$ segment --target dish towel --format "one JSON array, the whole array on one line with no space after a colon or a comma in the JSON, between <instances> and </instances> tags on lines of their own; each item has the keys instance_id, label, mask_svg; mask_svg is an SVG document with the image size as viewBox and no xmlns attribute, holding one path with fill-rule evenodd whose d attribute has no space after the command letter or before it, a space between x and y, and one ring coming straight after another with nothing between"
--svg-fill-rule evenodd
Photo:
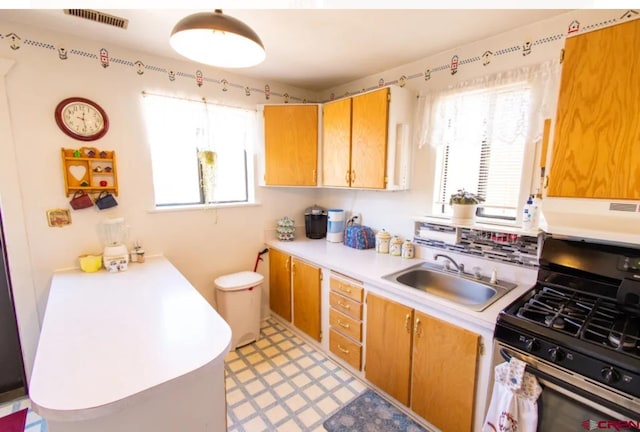
<instances>
[{"instance_id":1,"label":"dish towel","mask_svg":"<svg viewBox=\"0 0 640 432\"><path fill-rule=\"evenodd\" d=\"M496 366L495 371L495 379L491 401L482 430L484 432L536 432L538 420L538 409L537 400L542 391L542 389L533 375L525 371L526 363L518 359L512 357L510 361Z\"/></svg>"}]
</instances>

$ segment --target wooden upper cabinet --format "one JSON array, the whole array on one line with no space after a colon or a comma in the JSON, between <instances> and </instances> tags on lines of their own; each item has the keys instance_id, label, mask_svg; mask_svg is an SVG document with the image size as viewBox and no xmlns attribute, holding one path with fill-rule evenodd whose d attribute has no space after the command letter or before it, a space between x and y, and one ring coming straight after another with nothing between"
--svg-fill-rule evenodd
<instances>
[{"instance_id":1,"label":"wooden upper cabinet","mask_svg":"<svg viewBox=\"0 0 640 432\"><path fill-rule=\"evenodd\" d=\"M547 196L622 199L640 199L640 77L640 49L640 19L568 38L566 42L548 188Z\"/></svg>"},{"instance_id":2,"label":"wooden upper cabinet","mask_svg":"<svg viewBox=\"0 0 640 432\"><path fill-rule=\"evenodd\" d=\"M365 378L405 405L409 406L409 390L410 382L413 309L400 304L369 293L367 297L366 355Z\"/></svg>"},{"instance_id":3,"label":"wooden upper cabinet","mask_svg":"<svg viewBox=\"0 0 640 432\"><path fill-rule=\"evenodd\" d=\"M290 274L291 257L275 249L271 248L269 251L269 305L271 310L286 320L291 322L291 272Z\"/></svg>"},{"instance_id":4,"label":"wooden upper cabinet","mask_svg":"<svg viewBox=\"0 0 640 432\"><path fill-rule=\"evenodd\" d=\"M293 324L302 331L317 341L321 341L321 272L319 268L292 257L293 301Z\"/></svg>"},{"instance_id":5,"label":"wooden upper cabinet","mask_svg":"<svg viewBox=\"0 0 640 432\"><path fill-rule=\"evenodd\" d=\"M384 189L386 187L387 145L389 117L389 88L384 88L379 90L353 97L352 116L351 161L351 186L358 188Z\"/></svg>"},{"instance_id":6,"label":"wooden upper cabinet","mask_svg":"<svg viewBox=\"0 0 640 432\"><path fill-rule=\"evenodd\" d=\"M269 105L264 107L265 175L265 185L294 186L317 186L318 121L318 105Z\"/></svg>"},{"instance_id":7,"label":"wooden upper cabinet","mask_svg":"<svg viewBox=\"0 0 640 432\"><path fill-rule=\"evenodd\" d=\"M345 187L350 187L351 153L351 112L352 98L347 98L323 104L323 125L322 129L323 137L323 171L322 182L324 186Z\"/></svg>"},{"instance_id":8,"label":"wooden upper cabinet","mask_svg":"<svg viewBox=\"0 0 640 432\"><path fill-rule=\"evenodd\" d=\"M473 422L474 402L479 346L479 335L446 322L416 311L414 322L413 358L411 390L411 409L441 430L449 432L471 432ZM451 407L455 407L455 415L452 415Z\"/></svg>"}]
</instances>

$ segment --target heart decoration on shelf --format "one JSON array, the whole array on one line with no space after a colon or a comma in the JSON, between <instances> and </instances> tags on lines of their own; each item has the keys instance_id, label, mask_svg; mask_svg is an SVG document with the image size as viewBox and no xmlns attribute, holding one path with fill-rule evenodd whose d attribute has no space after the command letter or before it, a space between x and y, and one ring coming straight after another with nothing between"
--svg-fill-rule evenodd
<instances>
[{"instance_id":1,"label":"heart decoration on shelf","mask_svg":"<svg viewBox=\"0 0 640 432\"><path fill-rule=\"evenodd\" d=\"M81 181L85 176L87 172L87 170L86 166L82 165L71 165L67 168L72 177L76 179L77 181Z\"/></svg>"}]
</instances>

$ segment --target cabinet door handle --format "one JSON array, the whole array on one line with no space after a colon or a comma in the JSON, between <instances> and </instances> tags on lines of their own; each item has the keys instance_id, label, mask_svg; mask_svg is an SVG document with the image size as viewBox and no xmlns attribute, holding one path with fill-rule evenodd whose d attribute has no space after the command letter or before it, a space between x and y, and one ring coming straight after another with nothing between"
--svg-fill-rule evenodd
<instances>
[{"instance_id":1,"label":"cabinet door handle","mask_svg":"<svg viewBox=\"0 0 640 432\"><path fill-rule=\"evenodd\" d=\"M416 319L414 327L414 334L418 337L422 336L421 335L421 323L419 318L417 319Z\"/></svg>"},{"instance_id":2,"label":"cabinet door handle","mask_svg":"<svg viewBox=\"0 0 640 432\"><path fill-rule=\"evenodd\" d=\"M405 328L408 334L409 333L411 332L410 318L411 318L410 314L406 314L405 319Z\"/></svg>"},{"instance_id":3,"label":"cabinet door handle","mask_svg":"<svg viewBox=\"0 0 640 432\"><path fill-rule=\"evenodd\" d=\"M349 294L351 293L351 289L347 287L346 289L342 284L339 284L338 288L340 288L338 289Z\"/></svg>"},{"instance_id":4,"label":"cabinet door handle","mask_svg":"<svg viewBox=\"0 0 640 432\"><path fill-rule=\"evenodd\" d=\"M349 323L345 323L338 319L337 322L340 326L346 329L348 329L350 328L350 324Z\"/></svg>"},{"instance_id":5,"label":"cabinet door handle","mask_svg":"<svg viewBox=\"0 0 640 432\"><path fill-rule=\"evenodd\" d=\"M349 350L344 348L339 344L337 346L340 351L346 354L349 354L350 351Z\"/></svg>"},{"instance_id":6,"label":"cabinet door handle","mask_svg":"<svg viewBox=\"0 0 640 432\"><path fill-rule=\"evenodd\" d=\"M290 269L290 260L291 258L290 257L286 259L285 264L285 270L288 272Z\"/></svg>"},{"instance_id":7,"label":"cabinet door handle","mask_svg":"<svg viewBox=\"0 0 640 432\"><path fill-rule=\"evenodd\" d=\"M345 309L350 310L350 305L348 304L343 303L340 301L338 301L337 304L341 307Z\"/></svg>"},{"instance_id":8,"label":"cabinet door handle","mask_svg":"<svg viewBox=\"0 0 640 432\"><path fill-rule=\"evenodd\" d=\"M348 185L350 182L350 171L348 170L346 170L345 177L345 183Z\"/></svg>"},{"instance_id":9,"label":"cabinet door handle","mask_svg":"<svg viewBox=\"0 0 640 432\"><path fill-rule=\"evenodd\" d=\"M352 170L351 173L351 183L354 184L356 180L356 174L355 170Z\"/></svg>"}]
</instances>

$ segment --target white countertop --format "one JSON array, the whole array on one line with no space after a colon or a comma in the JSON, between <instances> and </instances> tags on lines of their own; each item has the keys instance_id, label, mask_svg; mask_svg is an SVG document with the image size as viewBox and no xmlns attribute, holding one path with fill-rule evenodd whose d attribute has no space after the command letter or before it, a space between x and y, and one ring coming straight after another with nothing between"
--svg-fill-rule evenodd
<instances>
[{"instance_id":1,"label":"white countertop","mask_svg":"<svg viewBox=\"0 0 640 432\"><path fill-rule=\"evenodd\" d=\"M143 399L148 391L166 382L187 374L214 361L222 362L229 351L231 336L231 328L198 292L168 260L162 257L148 258L144 264L131 263L127 271L109 274L103 269L95 273L84 273L79 270L56 272L53 276L30 385L30 397L36 411L44 417L62 420L94 418L114 411L138 398Z\"/></svg>"},{"instance_id":2,"label":"white countertop","mask_svg":"<svg viewBox=\"0 0 640 432\"><path fill-rule=\"evenodd\" d=\"M531 288L535 284L536 271L531 269L517 269L513 277L504 279L519 285L483 311L478 312L428 293L386 280L382 277L428 260L418 259L405 259L387 254L377 254L374 249L359 250L347 247L342 243L332 243L323 239L313 240L298 236L295 241L281 241L274 239L265 242L268 246L356 279L385 292L417 309L435 309L444 314L458 318L489 330L493 330L500 311ZM496 264L489 262L489 269ZM447 250L442 253L450 254Z\"/></svg>"}]
</instances>

